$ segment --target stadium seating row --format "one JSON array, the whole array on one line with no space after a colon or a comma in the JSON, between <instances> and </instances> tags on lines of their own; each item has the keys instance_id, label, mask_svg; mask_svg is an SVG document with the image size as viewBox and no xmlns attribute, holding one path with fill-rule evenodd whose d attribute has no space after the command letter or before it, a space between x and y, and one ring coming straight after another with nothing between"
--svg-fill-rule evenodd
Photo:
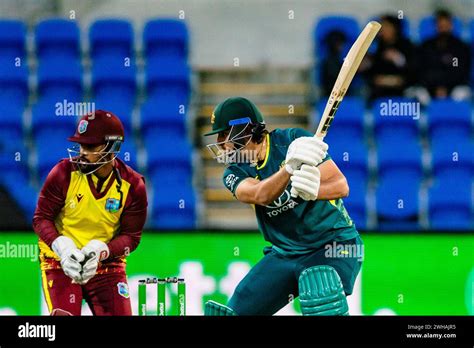
<instances>
[{"instance_id":1,"label":"stadium seating row","mask_svg":"<svg viewBox=\"0 0 474 348\"><path fill-rule=\"evenodd\" d=\"M393 110L390 105L414 105L411 100L397 98L378 100L373 103L371 111L367 111L364 100L357 97L345 97L328 138L330 153L348 178L352 192L345 201L359 228L366 228L370 194L374 192L379 229L419 229L422 190L428 189L428 211L430 227L434 229L469 229L472 225L472 197L470 188L458 184L472 182L473 158L471 103L448 100L434 100L426 109ZM192 184L191 148L186 133L186 112L190 96L190 70L187 62L189 37L184 22L169 20L152 20L145 26L143 37L144 44L146 101L139 105L136 61L132 26L126 20L98 20L89 29L89 55L91 59L91 93L97 109L111 109L120 116L126 128L126 141L120 156L135 168L139 165L138 159L143 149L148 182L152 187L149 226L157 228L193 228L196 220L195 194ZM0 168L5 175L4 185L28 216L32 215L37 188L29 182L29 162L41 182L58 159L64 157L69 144L66 140L74 128L76 117L68 117L65 103L82 101L89 91L85 91L83 61L78 27L74 21L57 19L40 22L35 31L37 71L29 73L25 46L26 28L18 21L0 21L0 61L6 64L0 64ZM24 124L24 110L31 105L31 122ZM375 153L376 163L370 163L370 152ZM326 101L321 101L317 107L320 114ZM138 105L138 118L131 118ZM316 27L324 28L325 18ZM58 102L64 110L58 113ZM30 83L35 75L37 83ZM30 105L35 96L37 101Z\"/></svg>"},{"instance_id":2,"label":"stadium seating row","mask_svg":"<svg viewBox=\"0 0 474 348\"><path fill-rule=\"evenodd\" d=\"M352 44L356 39L361 28L355 16L335 15L333 16L326 16L319 18L313 33L315 56L323 59L327 53L327 45L325 38L329 32L336 29L344 33L348 39L346 45L346 53ZM417 35L415 35L415 31L411 29L410 20L402 13L401 22L403 35L408 38L415 39L415 41L422 42L434 36L436 32L436 26L435 17L431 15L422 18L419 22L417 29ZM474 18L467 25L458 17L453 17L453 34L459 38L474 41ZM377 18L371 18L371 20L377 20Z\"/></svg>"},{"instance_id":3,"label":"stadium seating row","mask_svg":"<svg viewBox=\"0 0 474 348\"><path fill-rule=\"evenodd\" d=\"M147 172L154 189L150 225L157 228L192 228L195 224L195 199L192 184L191 149L187 139L185 120L190 94L190 70L187 63L189 38L186 26L183 21L168 19L151 20L145 26L143 36L146 100L141 106L141 117L137 140L132 125L132 114L137 102L138 88L133 28L129 21L118 19L95 21L89 29L89 48L91 63L91 91L95 109L109 109L121 117L126 130L126 141L121 155L132 167L137 165L137 142L144 145L147 150ZM63 19L48 19L37 24L34 31L35 45L34 51L37 64L35 91L31 86L27 60L26 39L27 31L24 23L16 20L0 20L0 104L2 108L0 115L0 128L3 135L0 146L0 166L14 177L21 176L22 186L34 189L29 183L27 161L20 161L12 165L12 154L19 153L26 159L29 152L35 153L36 170L41 184L56 161L65 156L69 144L66 139L75 127L77 112L67 113L68 107L82 103L87 94L84 88L84 72L79 28L76 22ZM19 185L5 185L30 218L34 208L20 192L16 192ZM37 99L31 110L31 123L24 127L23 115L31 94ZM34 146L31 151L22 144L28 137L30 128ZM180 219L176 220L176 209L180 209Z\"/></svg>"},{"instance_id":4,"label":"stadium seating row","mask_svg":"<svg viewBox=\"0 0 474 348\"><path fill-rule=\"evenodd\" d=\"M367 220L367 190L370 183L376 182L377 213L380 219L380 228L400 228L418 229L419 198L417 194L431 177L434 182L430 191L430 204L435 204L430 213L430 221L435 228L450 227L455 220L460 229L470 226L472 217L469 212L472 205L469 187L474 169L471 116L471 107L469 103L449 100L436 100L431 103L424 114L415 118L411 115L393 115L381 113L383 103L388 103L389 99L375 101L372 111L373 123L373 136L364 122L366 110L362 99L355 97L347 97L341 105L327 138L330 148L329 152L347 177L351 187L351 194L345 201L359 226L364 227ZM420 137L420 121L424 117L427 121L427 137ZM374 144L376 164L370 166L368 145ZM446 207L444 215L432 213L442 205ZM456 205L452 204L452 195L458 195L460 200ZM318 105L319 113L322 113L325 101ZM428 139L424 152L421 139ZM396 224L383 223L383 220L396 221ZM400 209L398 202L399 198L405 202ZM458 182L468 185L464 187L452 184ZM428 155L429 161L423 161L424 153ZM448 212L454 215L446 220ZM398 103L411 101L396 100ZM455 214L465 213L462 217ZM402 225L403 220L409 220Z\"/></svg>"},{"instance_id":5,"label":"stadium seating row","mask_svg":"<svg viewBox=\"0 0 474 348\"><path fill-rule=\"evenodd\" d=\"M470 229L473 225L472 179L473 175L472 103L444 99L434 100L424 109L420 110L420 104L408 99L396 97L374 100L369 113L364 99L347 96L340 107L332 129L327 138L331 155L343 170L351 185L351 194L345 201L359 227L365 228L368 217L368 186L375 186L375 206L379 229L413 230L419 228L422 194L424 189L428 189L427 211L430 229ZM313 31L314 55L317 61L324 59L328 51L326 35L336 29L344 33L347 39L344 49L346 54L362 28L354 16L327 16L319 19ZM422 42L436 35L436 24L434 16L423 17L419 22L416 35L412 29L408 18L404 15L401 21L402 35L416 42ZM474 19L467 25L458 17L453 17L453 34L460 39L474 43ZM322 99L317 105L313 119L316 123L327 101ZM370 165L368 144L374 148L377 162ZM352 87L362 87L362 79L356 77ZM319 65L316 83L320 83L321 73ZM471 75L474 83L474 66ZM399 110L402 105L408 109Z\"/></svg>"},{"instance_id":6,"label":"stadium seating row","mask_svg":"<svg viewBox=\"0 0 474 348\"><path fill-rule=\"evenodd\" d=\"M331 130L327 137L333 141L338 141L338 139L347 138L363 139L371 123L373 123L374 140L378 142L390 138L417 140L424 135L429 139L440 139L446 137L462 140L470 139L472 135L472 103L465 101L456 101L448 98L444 99L434 99L425 109L421 109L420 104L411 99L396 97L379 99L374 102L371 109L371 114L373 119L370 123L365 119L366 107L363 99L359 97L345 97L338 110L338 116L334 121L338 126ZM317 112L313 117L314 121L318 120L324 109L327 100L325 99L319 102L316 108Z\"/></svg>"}]
</instances>

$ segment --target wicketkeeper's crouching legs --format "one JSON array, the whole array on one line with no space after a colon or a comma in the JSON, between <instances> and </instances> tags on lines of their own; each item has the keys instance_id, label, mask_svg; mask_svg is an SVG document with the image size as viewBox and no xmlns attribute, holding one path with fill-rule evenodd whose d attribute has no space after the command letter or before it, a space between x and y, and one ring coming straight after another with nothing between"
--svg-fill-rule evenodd
<instances>
[{"instance_id":1,"label":"wicketkeeper's crouching legs","mask_svg":"<svg viewBox=\"0 0 474 348\"><path fill-rule=\"evenodd\" d=\"M54 260L50 260L42 264L42 280L43 290L48 309L52 315L81 315L81 308L83 299L87 302L91 310L94 315L113 315L117 316L124 315L132 315L130 297L125 270L125 265L110 265L106 267L101 267L98 274L93 277L87 284L83 285L75 284L64 272L60 267L59 262Z\"/></svg>"}]
</instances>

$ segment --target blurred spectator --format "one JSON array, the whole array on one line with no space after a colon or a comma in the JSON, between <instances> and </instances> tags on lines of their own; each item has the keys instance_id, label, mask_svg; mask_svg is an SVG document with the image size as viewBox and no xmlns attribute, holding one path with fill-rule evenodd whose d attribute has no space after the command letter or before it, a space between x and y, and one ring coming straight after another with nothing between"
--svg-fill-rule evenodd
<instances>
[{"instance_id":1,"label":"blurred spectator","mask_svg":"<svg viewBox=\"0 0 474 348\"><path fill-rule=\"evenodd\" d=\"M378 36L376 51L369 60L368 66L366 74L370 91L370 99L373 100L377 98L391 96L402 96L406 88L412 84L414 52L414 48L410 41L402 36L402 31L401 22L397 17L389 15L381 16L381 21L382 27Z\"/></svg>"},{"instance_id":2,"label":"blurred spectator","mask_svg":"<svg viewBox=\"0 0 474 348\"><path fill-rule=\"evenodd\" d=\"M439 10L435 13L437 34L436 36L423 42L419 50L419 84L428 92L431 97L438 98L444 98L449 96L458 100L470 98L470 88L468 87L470 72L470 53L469 46L454 36L452 32L453 28L452 14L445 10ZM430 100L419 100L426 103Z\"/></svg>"},{"instance_id":3,"label":"blurred spectator","mask_svg":"<svg viewBox=\"0 0 474 348\"><path fill-rule=\"evenodd\" d=\"M328 49L328 53L326 57L322 60L321 65L321 80L323 91L324 96L329 96L336 80L342 64L344 57L344 48L346 44L347 39L344 33L338 30L333 30L327 34L325 39Z\"/></svg>"}]
</instances>

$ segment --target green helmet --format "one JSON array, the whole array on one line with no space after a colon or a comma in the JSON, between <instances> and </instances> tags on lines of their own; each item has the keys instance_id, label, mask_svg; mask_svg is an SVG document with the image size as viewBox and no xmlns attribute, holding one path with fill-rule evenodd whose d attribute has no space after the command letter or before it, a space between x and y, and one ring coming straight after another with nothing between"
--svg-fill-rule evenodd
<instances>
[{"instance_id":1,"label":"green helmet","mask_svg":"<svg viewBox=\"0 0 474 348\"><path fill-rule=\"evenodd\" d=\"M248 118L251 124L264 124L263 116L256 106L256 105L247 99L242 97L233 97L227 99L216 106L211 116L212 131L204 134L206 136L213 135L231 128L234 122L233 121Z\"/></svg>"},{"instance_id":2,"label":"green helmet","mask_svg":"<svg viewBox=\"0 0 474 348\"><path fill-rule=\"evenodd\" d=\"M211 117L212 131L205 134L207 136L223 132L227 133L225 139L215 143L208 144L207 147L213 157L222 163L230 163L245 157L245 160L253 163L255 159L248 154L240 152L253 140L258 143L262 141L265 128L265 124L262 115L258 109L252 102L245 98L241 97L228 98L228 99L217 105ZM241 154L245 155L238 158L236 158Z\"/></svg>"}]
</instances>

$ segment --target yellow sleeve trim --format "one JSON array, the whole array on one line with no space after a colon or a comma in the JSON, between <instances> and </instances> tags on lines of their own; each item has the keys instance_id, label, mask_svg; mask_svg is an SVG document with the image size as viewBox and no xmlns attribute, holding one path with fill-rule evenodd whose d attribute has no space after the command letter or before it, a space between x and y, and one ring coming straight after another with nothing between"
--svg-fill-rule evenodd
<instances>
[{"instance_id":1,"label":"yellow sleeve trim","mask_svg":"<svg viewBox=\"0 0 474 348\"><path fill-rule=\"evenodd\" d=\"M268 161L269 156L270 152L270 138L269 134L266 135L267 145L265 159L262 165L261 166L257 166L257 170L259 170L265 167Z\"/></svg>"}]
</instances>

